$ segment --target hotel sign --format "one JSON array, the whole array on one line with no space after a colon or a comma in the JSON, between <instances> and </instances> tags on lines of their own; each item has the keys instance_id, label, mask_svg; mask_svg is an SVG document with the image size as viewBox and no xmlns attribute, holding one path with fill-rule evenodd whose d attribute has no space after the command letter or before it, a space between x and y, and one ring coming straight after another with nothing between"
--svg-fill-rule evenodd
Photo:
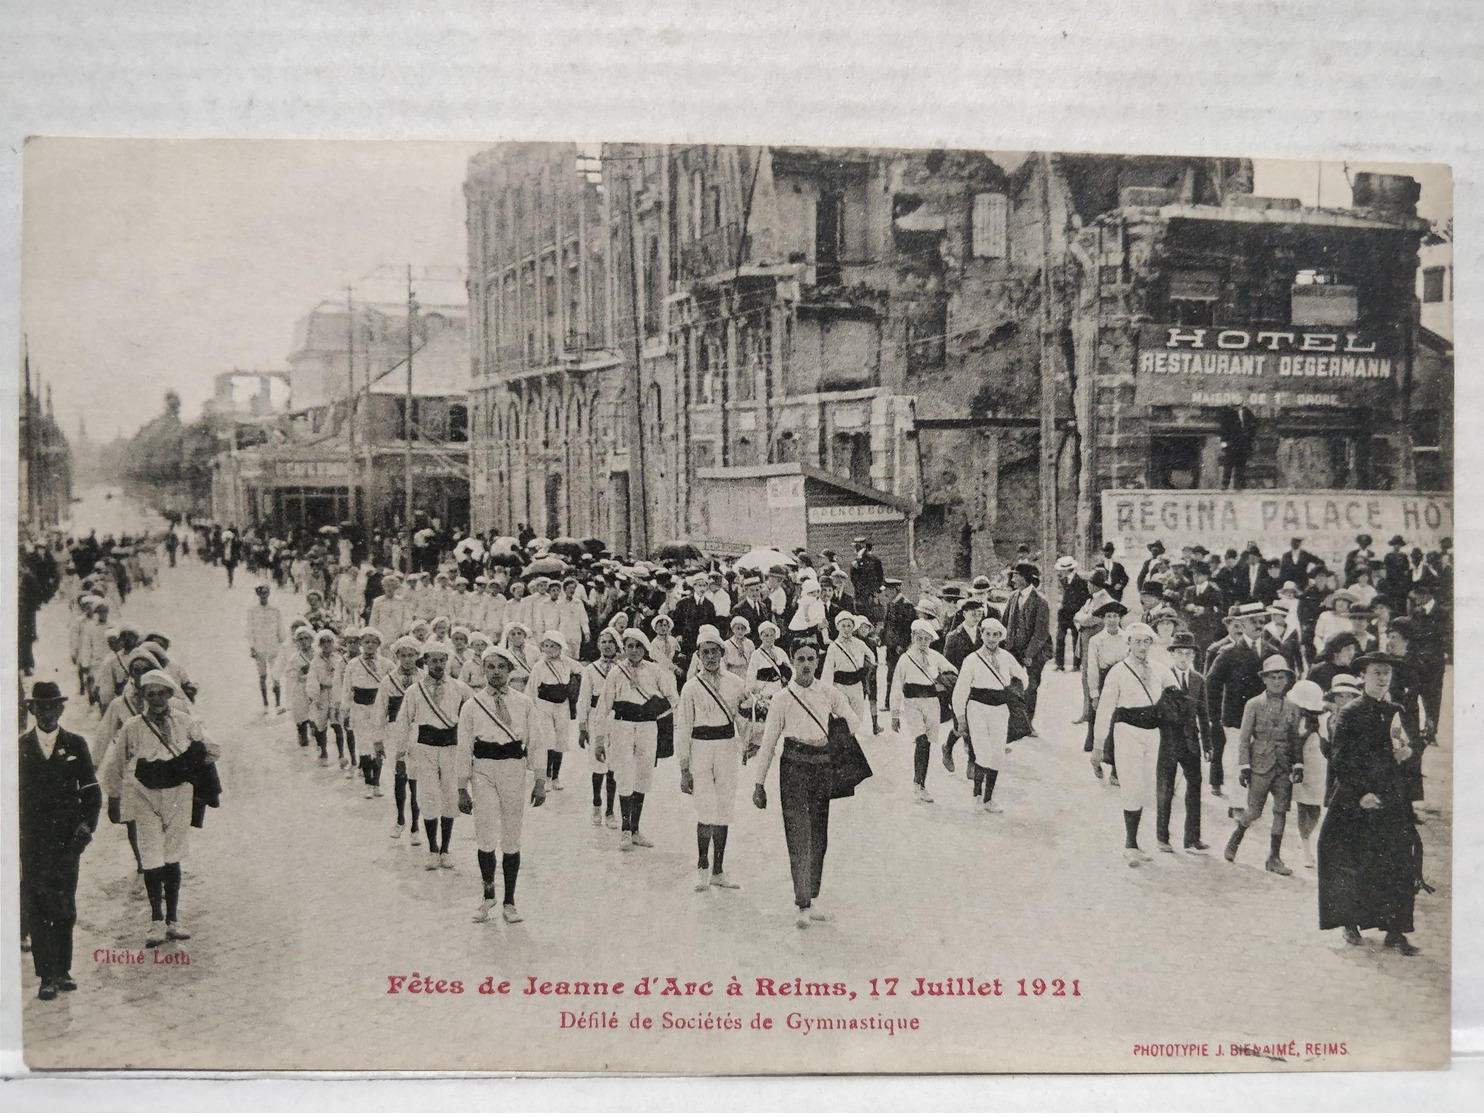
<instances>
[{"instance_id":1,"label":"hotel sign","mask_svg":"<svg viewBox=\"0 0 1484 1117\"><path fill-rule=\"evenodd\" d=\"M1141 329L1136 363L1136 402L1141 405L1167 404L1228 407L1241 405L1271 410L1312 406L1347 407L1373 403L1379 394L1392 392L1399 383L1401 370L1393 337L1346 328L1188 327L1152 324Z\"/></svg>"}]
</instances>

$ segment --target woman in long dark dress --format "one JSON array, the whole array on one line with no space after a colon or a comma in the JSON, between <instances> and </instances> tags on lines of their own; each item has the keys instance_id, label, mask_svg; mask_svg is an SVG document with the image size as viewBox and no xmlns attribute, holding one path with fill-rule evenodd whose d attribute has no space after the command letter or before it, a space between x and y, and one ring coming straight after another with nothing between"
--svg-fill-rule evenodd
<instances>
[{"instance_id":1,"label":"woman in long dark dress","mask_svg":"<svg viewBox=\"0 0 1484 1117\"><path fill-rule=\"evenodd\" d=\"M1421 873L1421 842L1415 825L1404 766L1412 749L1393 738L1393 726L1398 723L1399 708L1386 700L1395 659L1382 653L1369 653L1356 659L1352 666L1360 672L1364 693L1335 716L1329 764L1331 788L1318 843L1319 924L1321 929L1343 928L1346 941L1354 945L1362 943L1361 929L1376 928L1386 932L1385 946L1410 956L1419 952L1405 937L1413 928L1414 899Z\"/></svg>"}]
</instances>

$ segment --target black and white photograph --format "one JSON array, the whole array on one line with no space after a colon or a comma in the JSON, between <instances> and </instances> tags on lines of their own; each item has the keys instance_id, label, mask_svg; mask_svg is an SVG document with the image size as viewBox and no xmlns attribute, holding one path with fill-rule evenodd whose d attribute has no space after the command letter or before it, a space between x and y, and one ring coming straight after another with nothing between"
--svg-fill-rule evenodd
<instances>
[{"instance_id":1,"label":"black and white photograph","mask_svg":"<svg viewBox=\"0 0 1484 1117\"><path fill-rule=\"evenodd\" d=\"M99 8L16 3L0 51L0 303L14 389L3 547L15 547L15 755L0 768L0 1089L7 1107L546 1109L1422 1109L1469 1104L1479 1073L1481 829L1477 748L1479 407L1453 366L1477 339L1481 18L1465 3L929 2L477 6L306 1L187 13L158 0Z\"/></svg>"},{"instance_id":2,"label":"black and white photograph","mask_svg":"<svg viewBox=\"0 0 1484 1117\"><path fill-rule=\"evenodd\" d=\"M25 150L20 536L20 866L25 1058L33 1068L846 1071L1023 1071L1423 1068L1447 1061L1450 966L1453 530L1452 194L1446 166L1040 151L598 142L432 144L34 139Z\"/></svg>"}]
</instances>

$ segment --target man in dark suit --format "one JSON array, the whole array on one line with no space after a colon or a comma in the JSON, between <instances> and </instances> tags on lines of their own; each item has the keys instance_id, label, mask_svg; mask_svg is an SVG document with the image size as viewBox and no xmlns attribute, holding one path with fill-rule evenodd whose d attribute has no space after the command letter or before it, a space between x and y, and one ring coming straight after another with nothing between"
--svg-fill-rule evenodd
<instances>
[{"instance_id":1,"label":"man in dark suit","mask_svg":"<svg viewBox=\"0 0 1484 1117\"><path fill-rule=\"evenodd\" d=\"M689 580L690 593L676 602L672 614L675 636L680 643L682 653L687 659L694 654L697 634L703 625L717 626L718 622L713 605L706 598L707 578L705 574L695 574Z\"/></svg>"},{"instance_id":2,"label":"man in dark suit","mask_svg":"<svg viewBox=\"0 0 1484 1117\"><path fill-rule=\"evenodd\" d=\"M984 619L986 606L981 600L972 597L963 601L961 609L956 616L963 622L948 632L944 639L943 654L956 671L960 670L964 661L979 647L982 641L979 630L980 622ZM942 748L944 766L951 773L954 769L952 754L954 745L958 738L957 730L954 726L949 731Z\"/></svg>"},{"instance_id":3,"label":"man in dark suit","mask_svg":"<svg viewBox=\"0 0 1484 1117\"><path fill-rule=\"evenodd\" d=\"M1025 562L1016 564L1011 573L1011 596L1006 606L1004 621L1007 632L1005 646L1021 663L1028 676L1025 697L1027 717L1034 721L1040 679L1046 663L1050 660L1053 648L1049 603L1039 589L1040 573L1034 564Z\"/></svg>"},{"instance_id":4,"label":"man in dark suit","mask_svg":"<svg viewBox=\"0 0 1484 1117\"><path fill-rule=\"evenodd\" d=\"M882 633L882 641L885 648L887 671L887 689L889 695L896 664L900 657L911 644L911 625L917 618L917 613L912 603L908 601L902 591L902 582L898 579L885 579L884 588L891 599L885 604Z\"/></svg>"},{"instance_id":5,"label":"man in dark suit","mask_svg":"<svg viewBox=\"0 0 1484 1117\"><path fill-rule=\"evenodd\" d=\"M1183 592L1181 610L1184 615L1183 623L1195 640L1197 651L1195 659L1197 669L1205 665L1205 650L1224 635L1223 619L1227 609L1225 594L1209 576L1209 568L1204 562L1196 561L1190 565L1194 583Z\"/></svg>"},{"instance_id":6,"label":"man in dark suit","mask_svg":"<svg viewBox=\"0 0 1484 1117\"><path fill-rule=\"evenodd\" d=\"M1129 583L1129 576L1124 566L1114 560L1115 546L1111 541L1106 541L1102 547L1103 558L1097 565L1106 571L1106 588L1115 601L1121 601L1124 591Z\"/></svg>"},{"instance_id":7,"label":"man in dark suit","mask_svg":"<svg viewBox=\"0 0 1484 1117\"><path fill-rule=\"evenodd\" d=\"M1321 559L1302 548L1302 537L1293 537L1290 541L1290 549L1281 556L1279 574L1280 585L1285 582L1293 582L1301 591L1307 587L1312 566L1320 565Z\"/></svg>"},{"instance_id":8,"label":"man in dark suit","mask_svg":"<svg viewBox=\"0 0 1484 1117\"><path fill-rule=\"evenodd\" d=\"M19 740L19 815L22 936L29 936L35 971L41 983L37 996L44 1001L77 987L70 974L79 861L96 828L103 800L85 739L59 726L66 700L55 681L36 682L26 704L36 723Z\"/></svg>"},{"instance_id":9,"label":"man in dark suit","mask_svg":"<svg viewBox=\"0 0 1484 1117\"><path fill-rule=\"evenodd\" d=\"M1178 724L1162 730L1156 770L1156 838L1161 852L1172 853L1169 828L1176 773L1181 771L1185 777L1183 845L1187 851L1200 852L1210 847L1201 840L1200 790L1202 785L1201 762L1203 757L1209 760L1212 754L1212 733L1206 702L1205 679L1193 666L1198 649L1195 637L1187 630L1176 634L1167 650L1173 660L1176 685L1181 694Z\"/></svg>"},{"instance_id":10,"label":"man in dark suit","mask_svg":"<svg viewBox=\"0 0 1484 1117\"><path fill-rule=\"evenodd\" d=\"M1387 542L1391 549L1382 559L1384 577L1379 589L1380 593L1392 607L1393 615L1400 615L1406 611L1410 592L1412 588L1412 560L1404 550L1405 540L1401 535L1395 535Z\"/></svg>"},{"instance_id":11,"label":"man in dark suit","mask_svg":"<svg viewBox=\"0 0 1484 1117\"><path fill-rule=\"evenodd\" d=\"M1142 565L1135 584L1141 586L1148 580L1152 568L1165 553L1165 548L1161 540L1156 540L1147 545L1149 556Z\"/></svg>"},{"instance_id":12,"label":"man in dark suit","mask_svg":"<svg viewBox=\"0 0 1484 1117\"><path fill-rule=\"evenodd\" d=\"M851 567L850 576L856 601L863 609L868 605L874 605L876 597L884 584L884 568L879 558L874 555L872 542L864 537L856 537L853 541L857 556Z\"/></svg>"},{"instance_id":13,"label":"man in dark suit","mask_svg":"<svg viewBox=\"0 0 1484 1117\"><path fill-rule=\"evenodd\" d=\"M742 581L742 597L733 607L731 617L740 617L748 621L750 637L756 641L760 625L766 621L776 621L771 606L761 593L762 579L759 574L747 574Z\"/></svg>"},{"instance_id":14,"label":"man in dark suit","mask_svg":"<svg viewBox=\"0 0 1484 1117\"><path fill-rule=\"evenodd\" d=\"M1421 700L1426 722L1423 731L1424 738L1430 741L1435 739L1440 714L1445 667L1451 651L1452 622L1450 613L1436 601L1436 581L1428 575L1416 583L1411 596L1413 604L1408 616L1412 632L1411 643L1414 650Z\"/></svg>"},{"instance_id":15,"label":"man in dark suit","mask_svg":"<svg viewBox=\"0 0 1484 1117\"><path fill-rule=\"evenodd\" d=\"M1258 602L1231 606L1227 619L1231 643L1216 655L1205 679L1208 715L1214 732L1219 730L1223 740L1213 740L1210 779L1213 794L1222 798L1226 758L1235 762L1243 714L1247 701L1264 691L1261 675L1261 627L1268 617L1268 610Z\"/></svg>"},{"instance_id":16,"label":"man in dark suit","mask_svg":"<svg viewBox=\"0 0 1484 1117\"><path fill-rule=\"evenodd\" d=\"M1362 533L1356 537L1356 548L1347 553L1344 564L1344 585L1347 587L1354 584L1360 571L1369 572L1374 555L1372 548L1372 536Z\"/></svg>"},{"instance_id":17,"label":"man in dark suit","mask_svg":"<svg viewBox=\"0 0 1484 1117\"><path fill-rule=\"evenodd\" d=\"M1278 586L1268 572L1260 550L1250 546L1245 553L1245 561L1233 578L1236 588L1235 601L1240 604L1258 603L1264 605L1270 605L1277 594Z\"/></svg>"},{"instance_id":18,"label":"man in dark suit","mask_svg":"<svg viewBox=\"0 0 1484 1117\"><path fill-rule=\"evenodd\" d=\"M1080 635L1075 619L1077 613L1091 598L1092 592L1087 581L1076 570L1076 561L1070 556L1063 556L1057 560L1055 566L1060 586L1060 599L1057 612L1057 628L1055 638L1055 669L1059 671L1065 670L1066 635L1070 632L1072 637L1073 659L1073 670L1081 670Z\"/></svg>"}]
</instances>

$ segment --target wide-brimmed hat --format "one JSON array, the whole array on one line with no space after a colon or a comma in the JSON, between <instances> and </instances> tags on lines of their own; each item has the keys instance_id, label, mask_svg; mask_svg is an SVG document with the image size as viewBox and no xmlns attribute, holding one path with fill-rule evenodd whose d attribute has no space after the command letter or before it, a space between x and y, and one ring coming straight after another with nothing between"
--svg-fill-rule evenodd
<instances>
[{"instance_id":1,"label":"wide-brimmed hat","mask_svg":"<svg viewBox=\"0 0 1484 1117\"><path fill-rule=\"evenodd\" d=\"M1301 709L1314 714L1322 711L1324 707L1324 693L1317 682L1308 679L1298 681L1289 692L1286 697Z\"/></svg>"},{"instance_id":2,"label":"wide-brimmed hat","mask_svg":"<svg viewBox=\"0 0 1484 1117\"><path fill-rule=\"evenodd\" d=\"M1394 668L1400 664L1400 660L1395 656L1382 651L1368 651L1352 660L1350 666L1353 673L1359 674L1364 672L1367 667L1374 665L1382 665Z\"/></svg>"},{"instance_id":3,"label":"wide-brimmed hat","mask_svg":"<svg viewBox=\"0 0 1484 1117\"><path fill-rule=\"evenodd\" d=\"M1397 534L1392 537L1388 540L1388 546L1404 546L1406 541L1401 535Z\"/></svg>"},{"instance_id":4,"label":"wide-brimmed hat","mask_svg":"<svg viewBox=\"0 0 1484 1117\"><path fill-rule=\"evenodd\" d=\"M1270 674L1285 673L1291 676L1295 673L1286 659L1282 655L1275 654L1267 656L1263 661L1260 674L1265 676Z\"/></svg>"},{"instance_id":5,"label":"wide-brimmed hat","mask_svg":"<svg viewBox=\"0 0 1484 1117\"><path fill-rule=\"evenodd\" d=\"M1270 612L1269 608L1260 602L1250 602L1231 606L1225 619L1229 621L1248 619L1264 619Z\"/></svg>"},{"instance_id":6,"label":"wide-brimmed hat","mask_svg":"<svg viewBox=\"0 0 1484 1117\"><path fill-rule=\"evenodd\" d=\"M1198 650L1198 645L1192 633L1188 631L1178 631L1167 648L1171 651L1185 649L1194 651Z\"/></svg>"},{"instance_id":7,"label":"wide-brimmed hat","mask_svg":"<svg viewBox=\"0 0 1484 1117\"><path fill-rule=\"evenodd\" d=\"M1107 602L1094 610L1092 615L1095 617L1103 617L1110 614L1115 614L1119 616L1127 615L1129 611L1127 607L1117 600Z\"/></svg>"},{"instance_id":8,"label":"wide-brimmed hat","mask_svg":"<svg viewBox=\"0 0 1484 1117\"><path fill-rule=\"evenodd\" d=\"M1350 674L1336 674L1331 680L1328 694L1349 694L1357 696L1362 693L1362 688L1357 678Z\"/></svg>"},{"instance_id":9,"label":"wide-brimmed hat","mask_svg":"<svg viewBox=\"0 0 1484 1117\"><path fill-rule=\"evenodd\" d=\"M32 693L26 704L33 706L51 702L57 702L64 703L68 701L68 697L62 693L59 684L53 681L38 681L33 684Z\"/></svg>"},{"instance_id":10,"label":"wide-brimmed hat","mask_svg":"<svg viewBox=\"0 0 1484 1117\"><path fill-rule=\"evenodd\" d=\"M1076 560L1071 556L1061 556L1055 561L1054 568L1059 571L1069 572L1076 569Z\"/></svg>"},{"instance_id":11,"label":"wide-brimmed hat","mask_svg":"<svg viewBox=\"0 0 1484 1117\"><path fill-rule=\"evenodd\" d=\"M1016 573L1024 579L1038 585L1041 577L1039 569L1036 565L1026 562L1016 563L1013 568Z\"/></svg>"}]
</instances>

